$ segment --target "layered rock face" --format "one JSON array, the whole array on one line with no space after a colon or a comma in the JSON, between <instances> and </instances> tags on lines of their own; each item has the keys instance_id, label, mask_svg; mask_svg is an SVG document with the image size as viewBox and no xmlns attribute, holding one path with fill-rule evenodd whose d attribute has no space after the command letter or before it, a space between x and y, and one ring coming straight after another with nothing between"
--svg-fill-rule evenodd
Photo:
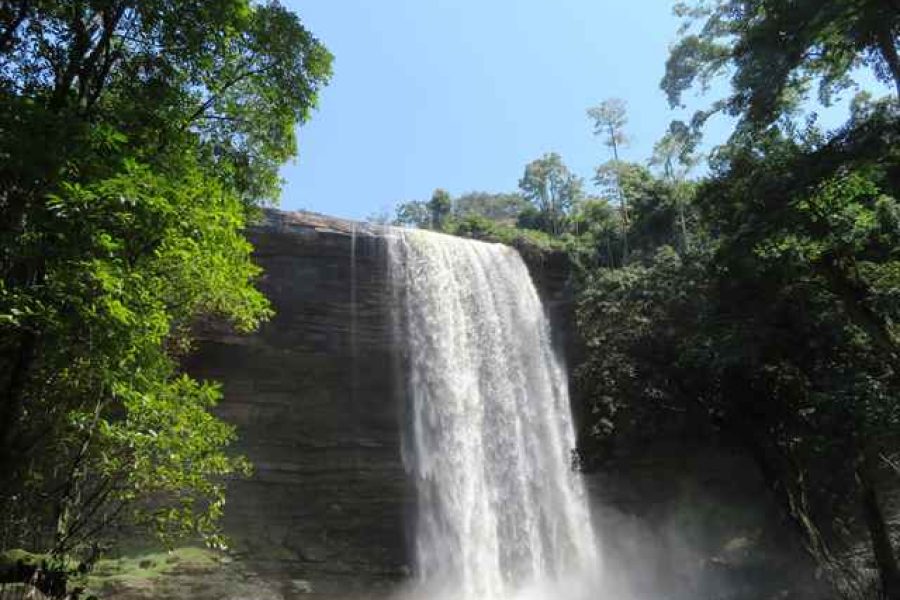
<instances>
[{"instance_id":1,"label":"layered rock face","mask_svg":"<svg viewBox=\"0 0 900 600\"><path fill-rule=\"evenodd\" d=\"M200 345L185 367L196 376L222 382L225 396L218 413L238 428L238 449L255 464L252 479L230 483L225 525L243 567L265 579L285 598L382 598L395 590L410 573L406 518L415 496L405 477L401 451L402 367L391 321L391 300L383 229L304 213L267 212L263 221L248 232L265 273L259 284L274 306L277 315L255 335L239 336L211 328L202 331ZM807 563L785 532L753 466L740 454L686 440L662 440L652 448L635 448L606 470L589 476L598 533L603 540L611 575L609 597L724 598L804 597L803 589L815 594ZM525 256L552 321L556 344L570 365L577 364L580 344L573 327L572 300L565 256Z\"/></svg>"},{"instance_id":2,"label":"layered rock face","mask_svg":"<svg viewBox=\"0 0 900 600\"><path fill-rule=\"evenodd\" d=\"M284 596L318 594L328 598L372 594L392 587L408 574L404 513L411 496L401 462L396 362L390 318L390 301L384 240L368 227L310 215L267 211L264 221L249 231L258 263L266 270L259 283L277 314L254 335L239 336L211 329L202 331L199 346L186 366L193 375L222 382L225 395L218 414L238 427L238 450L253 462L256 471L250 480L230 483L225 524L239 557L261 576L281 583Z\"/></svg>"}]
</instances>

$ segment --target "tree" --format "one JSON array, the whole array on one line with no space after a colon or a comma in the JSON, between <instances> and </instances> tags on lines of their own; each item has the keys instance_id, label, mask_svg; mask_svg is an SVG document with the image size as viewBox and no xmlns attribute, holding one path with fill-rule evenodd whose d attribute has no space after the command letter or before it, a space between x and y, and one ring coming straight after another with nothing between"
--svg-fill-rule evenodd
<instances>
[{"instance_id":1,"label":"tree","mask_svg":"<svg viewBox=\"0 0 900 600\"><path fill-rule=\"evenodd\" d=\"M442 230L448 217L450 216L453 204L450 194L446 190L440 189L436 189L427 205L431 219L431 228L437 230Z\"/></svg>"},{"instance_id":2,"label":"tree","mask_svg":"<svg viewBox=\"0 0 900 600\"><path fill-rule=\"evenodd\" d=\"M620 161L619 148L627 144L628 140L625 130L628 121L627 114L627 107L623 99L613 98L604 101L600 105L588 109L587 114L594 124L594 135L602 137L605 144L611 149L614 161Z\"/></svg>"},{"instance_id":3,"label":"tree","mask_svg":"<svg viewBox=\"0 0 900 600\"><path fill-rule=\"evenodd\" d=\"M618 149L628 143L628 138L624 129L627 123L627 108L624 100L612 98L605 101L599 105L588 109L587 113L594 125L594 135L603 137L605 145L609 147L612 153L612 160L598 167L595 177L595 183L606 188L618 199L622 214L623 238L623 253L626 258L629 252L627 231L629 223L628 200L620 184L619 174L621 162Z\"/></svg>"},{"instance_id":4,"label":"tree","mask_svg":"<svg viewBox=\"0 0 900 600\"><path fill-rule=\"evenodd\" d=\"M395 211L394 225L412 227L423 229L429 228L431 224L432 215L426 203L421 201L410 201L399 204Z\"/></svg>"},{"instance_id":5,"label":"tree","mask_svg":"<svg viewBox=\"0 0 900 600\"><path fill-rule=\"evenodd\" d=\"M429 201L412 201L401 203L396 208L393 225L412 227L424 229L444 230L448 220L452 213L453 203L451 196L447 191L439 188L434 191Z\"/></svg>"},{"instance_id":6,"label":"tree","mask_svg":"<svg viewBox=\"0 0 900 600\"><path fill-rule=\"evenodd\" d=\"M558 236L563 232L566 217L571 209L583 197L583 183L581 179L569 171L558 153L549 153L527 165L518 185L522 195L533 204L546 223L547 232Z\"/></svg>"},{"instance_id":7,"label":"tree","mask_svg":"<svg viewBox=\"0 0 900 600\"><path fill-rule=\"evenodd\" d=\"M680 121L673 121L670 125L668 132L656 143L650 162L651 166L656 166L662 169L663 175L675 187L681 187L690 172L699 162L699 158L696 153L696 149L699 142L699 135L696 131L692 131L688 125ZM679 199L678 204L679 218L682 236L682 250L688 250L690 246L684 197Z\"/></svg>"},{"instance_id":8,"label":"tree","mask_svg":"<svg viewBox=\"0 0 900 600\"><path fill-rule=\"evenodd\" d=\"M666 134L655 144L650 164L661 168L664 177L672 181L685 181L691 170L696 167L700 160L697 154L698 136L688 125L680 121L672 121Z\"/></svg>"},{"instance_id":9,"label":"tree","mask_svg":"<svg viewBox=\"0 0 900 600\"><path fill-rule=\"evenodd\" d=\"M693 210L692 203L696 189L696 185L683 181L673 181L657 177L645 166L629 163L621 163L619 177L623 191L630 198L632 219L628 233L632 252L647 255L653 254L661 246L681 247L683 254L687 247L682 243L687 229L694 226Z\"/></svg>"},{"instance_id":10,"label":"tree","mask_svg":"<svg viewBox=\"0 0 900 600\"><path fill-rule=\"evenodd\" d=\"M75 2L6 2L0 9L0 206L0 530L4 544L36 540L58 555L84 550L123 518L146 525L166 540L186 532L198 533L211 543L220 543L216 525L224 500L224 477L245 471L245 462L226 453L234 431L208 412L221 394L216 386L191 380L179 372L177 359L191 347L191 327L201 318L222 318L244 332L271 314L267 302L251 284L259 271L251 262L251 247L240 233L262 202L277 197L279 165L296 153L296 125L305 121L330 73L331 56L291 13L276 2L254 3L245 0L187 1L86 0Z\"/></svg>"},{"instance_id":11,"label":"tree","mask_svg":"<svg viewBox=\"0 0 900 600\"><path fill-rule=\"evenodd\" d=\"M575 267L575 272L588 273L595 267L613 268L621 263L622 257L616 254L615 248L621 247L622 228L620 220L620 213L606 199L589 197L578 204L571 217L571 229L575 236L575 242L570 249L570 257Z\"/></svg>"},{"instance_id":12,"label":"tree","mask_svg":"<svg viewBox=\"0 0 900 600\"><path fill-rule=\"evenodd\" d=\"M732 72L730 95L714 104L709 111L698 113L697 122L702 122L712 113L720 111L740 118L739 131L760 130L788 114L806 98L811 84L818 79L820 99L828 104L835 95L851 86L854 71L867 66L882 82L894 84L900 96L900 59L897 52L900 35L900 7L895 0L718 0L712 3L698 2L692 7L683 2L676 5L676 15L686 19L681 40L672 49L661 85L673 107L679 106L684 92L697 85L705 89L718 76Z\"/></svg>"}]
</instances>

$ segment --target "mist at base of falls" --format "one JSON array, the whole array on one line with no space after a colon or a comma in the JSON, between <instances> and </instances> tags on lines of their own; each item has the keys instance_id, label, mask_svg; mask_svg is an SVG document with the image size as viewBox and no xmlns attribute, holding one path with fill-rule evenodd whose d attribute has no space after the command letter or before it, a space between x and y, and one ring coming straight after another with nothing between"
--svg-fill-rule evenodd
<instances>
[{"instance_id":1,"label":"mist at base of falls","mask_svg":"<svg viewBox=\"0 0 900 600\"><path fill-rule=\"evenodd\" d=\"M603 569L583 484L572 464L575 437L565 371L551 344L549 324L525 263L513 248L420 231L393 230L388 240L397 333L405 350L407 397L404 461L416 489L417 506L413 525L415 581L409 592L414 597L441 600L540 600L596 597Z\"/></svg>"}]
</instances>

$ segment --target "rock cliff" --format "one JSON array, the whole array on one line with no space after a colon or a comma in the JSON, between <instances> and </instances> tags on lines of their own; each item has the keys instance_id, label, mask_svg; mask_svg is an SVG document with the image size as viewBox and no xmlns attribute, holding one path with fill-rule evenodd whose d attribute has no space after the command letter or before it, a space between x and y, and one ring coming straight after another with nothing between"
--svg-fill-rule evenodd
<instances>
[{"instance_id":1,"label":"rock cliff","mask_svg":"<svg viewBox=\"0 0 900 600\"><path fill-rule=\"evenodd\" d=\"M384 239L369 227L312 215L266 211L265 220L248 231L264 274L258 284L271 301L277 314L253 336L239 336L211 329L201 331L199 347L185 366L196 376L223 382L225 398L219 409L221 416L238 427L238 450L253 461L256 471L250 480L230 483L225 525L238 553L260 576L282 582L283 593L308 592L329 596L385 590L408 574L403 512L410 496L401 462L396 363L391 326Z\"/></svg>"}]
</instances>

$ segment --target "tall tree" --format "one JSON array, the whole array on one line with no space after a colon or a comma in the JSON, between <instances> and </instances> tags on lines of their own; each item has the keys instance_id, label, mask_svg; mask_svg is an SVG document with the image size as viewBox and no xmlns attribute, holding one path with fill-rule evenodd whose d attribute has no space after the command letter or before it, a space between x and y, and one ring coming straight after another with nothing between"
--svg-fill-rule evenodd
<instances>
[{"instance_id":1,"label":"tall tree","mask_svg":"<svg viewBox=\"0 0 900 600\"><path fill-rule=\"evenodd\" d=\"M427 205L430 213L431 221L431 228L437 230L442 230L448 217L450 216L453 204L451 196L446 190L440 189L436 189Z\"/></svg>"},{"instance_id":2,"label":"tall tree","mask_svg":"<svg viewBox=\"0 0 900 600\"><path fill-rule=\"evenodd\" d=\"M670 124L668 132L655 144L650 164L661 168L664 177L677 189L683 192L683 185L689 173L698 164L699 160L696 149L699 142L699 134L682 121L674 121ZM682 250L686 251L690 249L690 243L687 223L686 208L687 199L685 193L678 193L678 203L679 221L682 237Z\"/></svg>"},{"instance_id":3,"label":"tall tree","mask_svg":"<svg viewBox=\"0 0 900 600\"><path fill-rule=\"evenodd\" d=\"M612 154L612 160L599 166L594 180L598 185L605 186L612 191L619 202L622 215L624 254L625 258L629 254L627 229L629 225L628 200L622 188L620 180L620 171L623 163L620 158L619 149L629 142L625 130L628 121L627 114L627 107L624 100L613 98L604 101L600 105L588 109L587 115L593 121L594 129L594 135L601 137Z\"/></svg>"},{"instance_id":4,"label":"tall tree","mask_svg":"<svg viewBox=\"0 0 900 600\"><path fill-rule=\"evenodd\" d=\"M594 134L603 138L604 142L610 149L615 161L620 161L619 148L627 144L628 140L625 130L628 121L627 112L627 105L623 99L613 98L604 101L600 105L588 109L587 114L594 124Z\"/></svg>"}]
</instances>

